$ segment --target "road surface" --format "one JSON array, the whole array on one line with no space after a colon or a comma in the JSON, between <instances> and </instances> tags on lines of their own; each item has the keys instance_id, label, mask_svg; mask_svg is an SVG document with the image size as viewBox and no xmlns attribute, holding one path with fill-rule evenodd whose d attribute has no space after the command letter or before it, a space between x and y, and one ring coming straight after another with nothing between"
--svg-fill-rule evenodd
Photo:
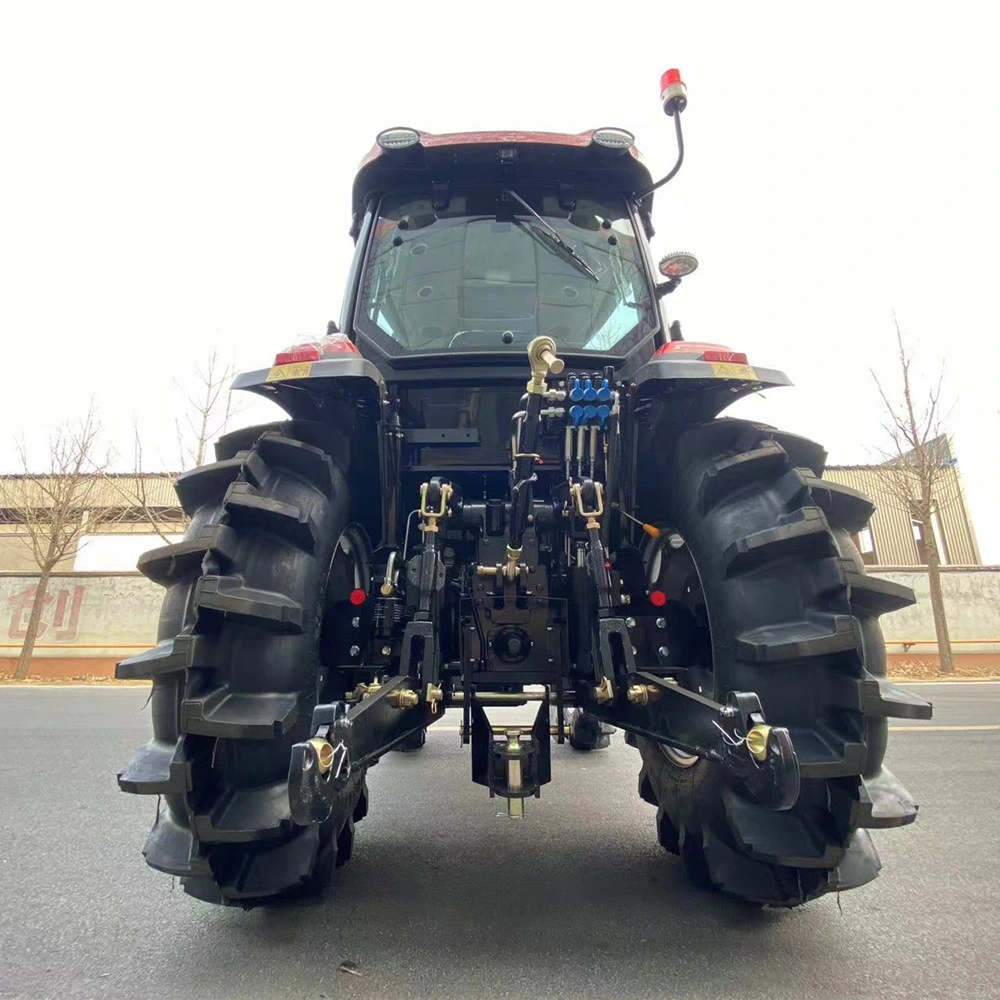
<instances>
[{"instance_id":1,"label":"road surface","mask_svg":"<svg viewBox=\"0 0 1000 1000\"><path fill-rule=\"evenodd\" d=\"M155 800L119 794L113 774L149 733L140 688L0 688L0 996L23 998L332 998L336 997L725 998L1000 997L1000 684L920 685L937 710L930 723L901 723L890 744L888 764L923 805L915 826L873 834L884 864L883 877L858 890L789 911L754 911L689 888L675 859L657 848L651 809L636 796L637 754L616 736L611 751L589 755L554 746L553 780L520 823L507 820L468 775L468 759L455 730L432 733L420 754L390 755L370 773L372 811L359 827L354 856L322 904L245 911L207 906L189 897L144 864L139 853L155 811ZM357 963L361 978L335 971L344 959Z\"/></svg>"}]
</instances>

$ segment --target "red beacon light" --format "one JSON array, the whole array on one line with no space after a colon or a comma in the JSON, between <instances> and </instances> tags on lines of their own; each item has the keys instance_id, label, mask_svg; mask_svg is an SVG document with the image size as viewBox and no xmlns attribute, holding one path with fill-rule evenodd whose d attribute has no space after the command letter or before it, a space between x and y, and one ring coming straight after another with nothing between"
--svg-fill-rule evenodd
<instances>
[{"instance_id":1,"label":"red beacon light","mask_svg":"<svg viewBox=\"0 0 1000 1000\"><path fill-rule=\"evenodd\" d=\"M344 333L333 333L314 340L308 341L293 345L275 356L274 364L278 365L319 361L325 358L342 354L361 354L356 346Z\"/></svg>"},{"instance_id":2,"label":"red beacon light","mask_svg":"<svg viewBox=\"0 0 1000 1000\"><path fill-rule=\"evenodd\" d=\"M660 81L661 101L665 113L671 116L684 110L687 104L686 87L681 78L680 71L675 68L667 70L662 76Z\"/></svg>"}]
</instances>

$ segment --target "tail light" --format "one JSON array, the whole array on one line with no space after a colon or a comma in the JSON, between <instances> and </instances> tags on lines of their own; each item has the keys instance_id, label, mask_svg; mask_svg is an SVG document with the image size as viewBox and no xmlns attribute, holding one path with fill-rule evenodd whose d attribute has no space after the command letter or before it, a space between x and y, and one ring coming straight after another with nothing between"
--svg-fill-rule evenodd
<instances>
[{"instance_id":1,"label":"tail light","mask_svg":"<svg viewBox=\"0 0 1000 1000\"><path fill-rule=\"evenodd\" d=\"M353 343L345 334L337 333L324 336L318 339L295 344L286 349L275 356L274 364L279 365L303 362L319 361L325 357L340 354L361 354Z\"/></svg>"},{"instance_id":2,"label":"tail light","mask_svg":"<svg viewBox=\"0 0 1000 1000\"><path fill-rule=\"evenodd\" d=\"M671 341L661 346L654 354L654 358L675 355L690 355L692 360L702 360L708 362L720 362L740 364L747 364L748 360L745 353L733 351L722 345L691 341Z\"/></svg>"}]
</instances>

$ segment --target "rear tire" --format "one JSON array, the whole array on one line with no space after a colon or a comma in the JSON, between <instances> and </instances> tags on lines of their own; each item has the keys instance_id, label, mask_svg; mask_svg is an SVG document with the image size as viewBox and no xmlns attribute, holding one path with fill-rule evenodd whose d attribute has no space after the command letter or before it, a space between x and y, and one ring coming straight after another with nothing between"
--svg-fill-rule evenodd
<instances>
[{"instance_id":1,"label":"rear tire","mask_svg":"<svg viewBox=\"0 0 1000 1000\"><path fill-rule=\"evenodd\" d=\"M683 758L651 740L636 739L643 761L639 782L640 796L657 807L657 834L662 847L681 856L693 882L749 901L790 908L827 892L860 886L876 876L881 866L867 828L905 825L915 819L917 806L882 763L887 741L887 715L923 713L912 704L900 706L898 690L879 683L885 675L885 649L877 617L914 602L910 590L867 575L850 537L867 523L874 509L867 497L821 478L826 452L813 442L741 420L719 419L686 431L656 471L655 491L663 506L658 511L651 500L642 508L647 519L656 513L682 536L697 569L708 612L712 651L711 692L717 701L733 690L757 692L769 723L790 729L802 772L801 796L791 811L773 812L756 804L712 761Z\"/></svg>"},{"instance_id":2,"label":"rear tire","mask_svg":"<svg viewBox=\"0 0 1000 1000\"><path fill-rule=\"evenodd\" d=\"M366 541L361 530L348 524L349 499L341 443L327 427L297 421L229 434L216 447L219 461L184 474L177 482L178 499L192 521L183 541L148 552L139 560L139 571L166 588L156 648L118 664L117 677L150 680L153 739L139 750L118 778L123 791L160 796L155 823L142 853L150 866L180 878L185 891L205 901L249 907L275 898L320 890L335 867L351 855L354 821L368 809L363 772L356 772L340 795L327 822L304 828L291 822L287 778L291 745L311 736L311 712L317 701L342 695L340 679L320 662L321 631L327 608L347 599L351 586L367 586Z\"/></svg>"}]
</instances>

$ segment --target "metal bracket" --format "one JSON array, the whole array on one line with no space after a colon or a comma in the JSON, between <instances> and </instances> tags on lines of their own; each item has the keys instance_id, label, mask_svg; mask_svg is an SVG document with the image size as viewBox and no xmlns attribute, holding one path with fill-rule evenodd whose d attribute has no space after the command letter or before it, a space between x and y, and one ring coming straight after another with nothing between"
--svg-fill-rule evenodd
<instances>
[{"instance_id":1,"label":"metal bracket","mask_svg":"<svg viewBox=\"0 0 1000 1000\"><path fill-rule=\"evenodd\" d=\"M399 742L441 717L435 702L429 703L424 693L417 691L417 679L401 675L392 678L350 709L344 701L317 705L313 712L314 738L292 745L288 776L288 789L291 818L296 823L304 826L325 821L329 816L338 795L345 788L352 773L372 764Z\"/></svg>"},{"instance_id":2,"label":"metal bracket","mask_svg":"<svg viewBox=\"0 0 1000 1000\"><path fill-rule=\"evenodd\" d=\"M551 781L551 733L549 699L547 693L540 703L533 725L528 733L522 733L518 727L512 727L498 735L494 733L482 704L473 695L471 707L472 747L472 781L489 787L491 798L498 795L508 800L508 814L513 817L523 816L523 799L531 796L539 797L541 786Z\"/></svg>"},{"instance_id":3,"label":"metal bracket","mask_svg":"<svg viewBox=\"0 0 1000 1000\"><path fill-rule=\"evenodd\" d=\"M754 800L770 809L783 810L791 808L798 799L800 784L799 763L787 728L767 726L758 695L748 692L730 692L725 705L645 671L629 672L627 685L619 686L615 698L602 703L595 700L587 709L600 719L612 725L722 765L733 779L739 781Z\"/></svg>"}]
</instances>

